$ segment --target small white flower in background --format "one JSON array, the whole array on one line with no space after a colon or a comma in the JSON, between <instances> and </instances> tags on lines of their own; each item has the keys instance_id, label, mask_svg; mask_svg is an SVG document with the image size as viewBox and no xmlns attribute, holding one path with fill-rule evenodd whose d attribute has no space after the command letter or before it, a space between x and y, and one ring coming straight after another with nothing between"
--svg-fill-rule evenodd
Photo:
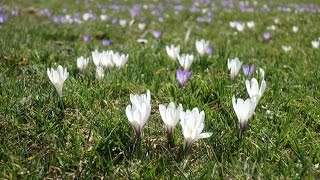
<instances>
[{"instance_id":1,"label":"small white flower in background","mask_svg":"<svg viewBox=\"0 0 320 180\"><path fill-rule=\"evenodd\" d=\"M258 103L264 92L266 87L266 81L264 80L262 80L261 85L259 88L259 84L257 80L258 79L252 78L251 81L247 80L246 80L245 84L246 82L246 88L249 95L251 99L255 101L257 103Z\"/></svg>"},{"instance_id":2,"label":"small white flower in background","mask_svg":"<svg viewBox=\"0 0 320 180\"><path fill-rule=\"evenodd\" d=\"M234 79L238 74L241 68L242 64L238 58L233 58L235 59L228 59L228 65L227 63L228 68L230 71L231 80L232 79Z\"/></svg>"},{"instance_id":3,"label":"small white flower in background","mask_svg":"<svg viewBox=\"0 0 320 180\"><path fill-rule=\"evenodd\" d=\"M80 71L84 71L86 69L89 62L89 60L88 59L83 57L82 55L81 57L77 58L77 67Z\"/></svg>"},{"instance_id":4,"label":"small white flower in background","mask_svg":"<svg viewBox=\"0 0 320 180\"><path fill-rule=\"evenodd\" d=\"M203 39L199 40L195 40L197 41L195 43L197 52L201 55L199 56L204 56L202 55L206 54L206 51L209 46L209 41L207 41Z\"/></svg>"},{"instance_id":5,"label":"small white flower in background","mask_svg":"<svg viewBox=\"0 0 320 180\"><path fill-rule=\"evenodd\" d=\"M145 23L139 23L138 26L139 31L140 30L144 30L144 29L146 25Z\"/></svg>"},{"instance_id":6,"label":"small white flower in background","mask_svg":"<svg viewBox=\"0 0 320 180\"><path fill-rule=\"evenodd\" d=\"M278 24L280 22L279 19L280 18L275 18L274 21L274 23Z\"/></svg>"},{"instance_id":7,"label":"small white flower in background","mask_svg":"<svg viewBox=\"0 0 320 180\"><path fill-rule=\"evenodd\" d=\"M136 135L138 137L140 137L142 130L146 123L150 115L151 111L151 97L150 92L148 89L146 94L137 95L131 94L130 95L130 100L132 104L133 105L128 105L126 108L126 114L128 119L131 124L135 129Z\"/></svg>"},{"instance_id":8,"label":"small white flower in background","mask_svg":"<svg viewBox=\"0 0 320 180\"><path fill-rule=\"evenodd\" d=\"M119 22L120 26L124 28L125 26L126 28L127 21L123 19L119 20Z\"/></svg>"},{"instance_id":9,"label":"small white flower in background","mask_svg":"<svg viewBox=\"0 0 320 180\"><path fill-rule=\"evenodd\" d=\"M248 23L247 21L247 27L251 29L255 27L255 23L253 21L249 21Z\"/></svg>"},{"instance_id":10,"label":"small white flower in background","mask_svg":"<svg viewBox=\"0 0 320 180\"><path fill-rule=\"evenodd\" d=\"M192 54L182 54L180 57L180 55L177 57L180 64L183 68L185 70L189 70L189 69L192 64L194 59L194 55Z\"/></svg>"},{"instance_id":11,"label":"small white flower in background","mask_svg":"<svg viewBox=\"0 0 320 180\"><path fill-rule=\"evenodd\" d=\"M318 49L320 44L320 40L317 41L317 40L311 42L313 48Z\"/></svg>"},{"instance_id":12,"label":"small white flower in background","mask_svg":"<svg viewBox=\"0 0 320 180\"><path fill-rule=\"evenodd\" d=\"M117 51L116 53L114 53L112 57L112 61L116 67L117 66L119 68L123 67L127 62L128 60L128 55L118 53Z\"/></svg>"},{"instance_id":13,"label":"small white flower in background","mask_svg":"<svg viewBox=\"0 0 320 180\"><path fill-rule=\"evenodd\" d=\"M173 102L170 102L168 106L166 107L165 105L161 104L159 104L159 111L162 119L166 126L168 135L170 135L172 134L174 129L176 125L179 121L180 120L180 116L183 110L181 104L176 108Z\"/></svg>"},{"instance_id":14,"label":"small white flower in background","mask_svg":"<svg viewBox=\"0 0 320 180\"><path fill-rule=\"evenodd\" d=\"M182 112L180 118L181 116L181 122L180 122L182 129L183 134L185 141L184 147L186 147L188 148L196 141L203 138L207 138L211 136L213 134L211 133L202 133L202 132L204 128L204 123L205 115L204 111L199 112L198 108L193 108L192 111L188 110L186 112Z\"/></svg>"},{"instance_id":15,"label":"small white flower in background","mask_svg":"<svg viewBox=\"0 0 320 180\"><path fill-rule=\"evenodd\" d=\"M48 67L47 72L47 73L50 80L56 89L56 90L61 98L62 96L62 92L64 81L68 78L69 74L67 71L67 68L63 68L60 64L55 71L53 68L49 69Z\"/></svg>"},{"instance_id":16,"label":"small white flower in background","mask_svg":"<svg viewBox=\"0 0 320 180\"><path fill-rule=\"evenodd\" d=\"M242 32L244 30L245 26L245 24L241 22L237 22L236 25L236 27L237 31Z\"/></svg>"},{"instance_id":17,"label":"small white flower in background","mask_svg":"<svg viewBox=\"0 0 320 180\"><path fill-rule=\"evenodd\" d=\"M96 68L96 77L98 80L102 80L104 77L104 69L102 67L98 66Z\"/></svg>"},{"instance_id":18,"label":"small white flower in background","mask_svg":"<svg viewBox=\"0 0 320 180\"><path fill-rule=\"evenodd\" d=\"M288 52L292 50L291 46L287 46L283 45L282 48L285 52Z\"/></svg>"},{"instance_id":19,"label":"small white flower in background","mask_svg":"<svg viewBox=\"0 0 320 180\"><path fill-rule=\"evenodd\" d=\"M169 45L171 46L166 46L166 51L168 55L172 60L176 60L180 53L180 45L179 45L175 47L174 45Z\"/></svg>"},{"instance_id":20,"label":"small white flower in background","mask_svg":"<svg viewBox=\"0 0 320 180\"><path fill-rule=\"evenodd\" d=\"M260 75L261 79L264 80L265 75L265 71L261 68L258 69L260 70L256 70L256 73Z\"/></svg>"},{"instance_id":21,"label":"small white flower in background","mask_svg":"<svg viewBox=\"0 0 320 180\"><path fill-rule=\"evenodd\" d=\"M299 28L297 26L293 26L292 29L292 30L294 33L298 32Z\"/></svg>"},{"instance_id":22,"label":"small white flower in background","mask_svg":"<svg viewBox=\"0 0 320 180\"><path fill-rule=\"evenodd\" d=\"M133 18L129 23L129 27L132 27L133 23L134 25L135 20Z\"/></svg>"},{"instance_id":23,"label":"small white flower in background","mask_svg":"<svg viewBox=\"0 0 320 180\"><path fill-rule=\"evenodd\" d=\"M143 44L147 44L148 40L140 38L136 40L138 41L136 42Z\"/></svg>"},{"instance_id":24,"label":"small white flower in background","mask_svg":"<svg viewBox=\"0 0 320 180\"><path fill-rule=\"evenodd\" d=\"M272 31L276 30L276 26L274 25L270 25L272 26L268 26L267 29L268 30L274 30Z\"/></svg>"},{"instance_id":25,"label":"small white flower in background","mask_svg":"<svg viewBox=\"0 0 320 180\"><path fill-rule=\"evenodd\" d=\"M104 14L101 14L100 17L101 20L104 21L108 20L109 19L108 15Z\"/></svg>"},{"instance_id":26,"label":"small white flower in background","mask_svg":"<svg viewBox=\"0 0 320 180\"><path fill-rule=\"evenodd\" d=\"M252 116L255 110L256 105L255 101L251 99L247 99L244 101L243 99L239 98L236 100L235 96L233 96L232 99L233 108L237 116L239 122L240 136L241 138L242 133L248 122L248 121Z\"/></svg>"},{"instance_id":27,"label":"small white flower in background","mask_svg":"<svg viewBox=\"0 0 320 180\"><path fill-rule=\"evenodd\" d=\"M229 24L231 28L235 28L236 27L236 23L238 22L232 21L230 22L229 23Z\"/></svg>"}]
</instances>

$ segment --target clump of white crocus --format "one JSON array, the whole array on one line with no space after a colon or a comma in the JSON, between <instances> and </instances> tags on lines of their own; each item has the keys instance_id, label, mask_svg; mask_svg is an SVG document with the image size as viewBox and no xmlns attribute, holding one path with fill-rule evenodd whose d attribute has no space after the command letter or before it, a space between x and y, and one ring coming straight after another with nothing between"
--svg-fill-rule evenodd
<instances>
[{"instance_id":1,"label":"clump of white crocus","mask_svg":"<svg viewBox=\"0 0 320 180\"><path fill-rule=\"evenodd\" d=\"M81 72L85 70L86 69L89 62L89 60L88 59L83 57L83 56L79 57L77 59L77 67Z\"/></svg>"},{"instance_id":2,"label":"clump of white crocus","mask_svg":"<svg viewBox=\"0 0 320 180\"><path fill-rule=\"evenodd\" d=\"M235 59L228 59L228 65L227 63L228 68L230 71L231 80L232 79L234 79L238 74L241 68L242 64L242 62L237 58L233 58Z\"/></svg>"},{"instance_id":3,"label":"clump of white crocus","mask_svg":"<svg viewBox=\"0 0 320 180\"><path fill-rule=\"evenodd\" d=\"M199 112L198 108L193 108L192 111L188 110L186 112L182 112L180 118L181 116L181 124L183 135L185 140L184 144L184 148L190 148L193 143L198 140L203 138L207 138L211 136L213 134L211 133L202 133L202 132L204 128L204 123L205 115L204 111Z\"/></svg>"},{"instance_id":4,"label":"clump of white crocus","mask_svg":"<svg viewBox=\"0 0 320 180\"><path fill-rule=\"evenodd\" d=\"M247 27L251 29L255 27L255 25L254 21L250 21L248 22L247 23Z\"/></svg>"},{"instance_id":5,"label":"clump of white crocus","mask_svg":"<svg viewBox=\"0 0 320 180\"><path fill-rule=\"evenodd\" d=\"M185 70L189 70L189 69L192 64L194 59L194 55L192 54L182 54L180 57L180 55L177 57L180 64L183 68Z\"/></svg>"},{"instance_id":6,"label":"clump of white crocus","mask_svg":"<svg viewBox=\"0 0 320 180\"><path fill-rule=\"evenodd\" d=\"M148 89L146 94L137 95L131 94L130 95L130 100L132 104L133 105L128 105L126 108L126 114L129 121L134 128L135 129L136 137L137 138L139 138L141 135L142 130L146 123L150 115L151 111L151 97L150 92Z\"/></svg>"},{"instance_id":7,"label":"clump of white crocus","mask_svg":"<svg viewBox=\"0 0 320 180\"><path fill-rule=\"evenodd\" d=\"M294 33L298 32L299 28L297 26L293 26L292 29L292 30Z\"/></svg>"},{"instance_id":8,"label":"clump of white crocus","mask_svg":"<svg viewBox=\"0 0 320 180\"><path fill-rule=\"evenodd\" d=\"M64 81L68 78L69 74L67 71L67 68L63 68L60 64L55 71L53 68L49 69L48 67L47 72L47 73L50 80L54 86L60 97L62 97L62 92Z\"/></svg>"},{"instance_id":9,"label":"clump of white crocus","mask_svg":"<svg viewBox=\"0 0 320 180\"><path fill-rule=\"evenodd\" d=\"M266 81L264 79L261 81L261 85L259 88L259 84L257 80L258 79L252 78L251 81L247 80L246 80L245 84L246 82L246 88L249 95L251 99L255 101L257 103L258 103L264 92L266 87Z\"/></svg>"},{"instance_id":10,"label":"clump of white crocus","mask_svg":"<svg viewBox=\"0 0 320 180\"><path fill-rule=\"evenodd\" d=\"M318 49L320 44L320 40L315 40L311 42L313 48Z\"/></svg>"},{"instance_id":11,"label":"clump of white crocus","mask_svg":"<svg viewBox=\"0 0 320 180\"><path fill-rule=\"evenodd\" d=\"M179 45L175 47L174 45L169 45L171 46L166 46L166 51L168 55L172 60L176 60L180 53L180 45Z\"/></svg>"},{"instance_id":12,"label":"clump of white crocus","mask_svg":"<svg viewBox=\"0 0 320 180\"><path fill-rule=\"evenodd\" d=\"M209 46L209 41L207 41L203 39L199 40L196 40L195 45L196 45L196 49L200 56L201 56L205 55L207 50Z\"/></svg>"},{"instance_id":13,"label":"clump of white crocus","mask_svg":"<svg viewBox=\"0 0 320 180\"><path fill-rule=\"evenodd\" d=\"M292 47L291 46L287 46L283 45L282 48L285 52L288 52L292 50Z\"/></svg>"},{"instance_id":14,"label":"clump of white crocus","mask_svg":"<svg viewBox=\"0 0 320 180\"><path fill-rule=\"evenodd\" d=\"M121 54L117 52L115 53L113 53L112 56L112 61L116 67L117 66L119 68L123 67L127 62L128 60L128 53L127 55L125 54Z\"/></svg>"},{"instance_id":15,"label":"clump of white crocus","mask_svg":"<svg viewBox=\"0 0 320 180\"><path fill-rule=\"evenodd\" d=\"M101 81L104 77L104 70L101 66L97 66L96 69L96 78Z\"/></svg>"},{"instance_id":16,"label":"clump of white crocus","mask_svg":"<svg viewBox=\"0 0 320 180\"><path fill-rule=\"evenodd\" d=\"M256 102L255 101L251 99L247 99L244 101L243 99L239 98L236 100L235 96L233 96L232 99L233 108L236 114L239 121L239 128L240 132L239 133L239 137L241 138L243 131L247 124L249 120L252 116L255 110L256 104Z\"/></svg>"},{"instance_id":17,"label":"clump of white crocus","mask_svg":"<svg viewBox=\"0 0 320 180\"><path fill-rule=\"evenodd\" d=\"M96 50L92 52L92 57L93 61L96 66L97 67L108 68L113 67L114 64L112 60L112 55L113 57L114 52L111 50L100 52L99 52Z\"/></svg>"},{"instance_id":18,"label":"clump of white crocus","mask_svg":"<svg viewBox=\"0 0 320 180\"><path fill-rule=\"evenodd\" d=\"M166 125L167 131L168 136L171 136L177 123L179 122L181 113L182 113L183 109L181 104L176 108L173 102L170 102L168 106L166 107L165 105L161 104L159 106L159 111L162 119L165 125Z\"/></svg>"}]
</instances>

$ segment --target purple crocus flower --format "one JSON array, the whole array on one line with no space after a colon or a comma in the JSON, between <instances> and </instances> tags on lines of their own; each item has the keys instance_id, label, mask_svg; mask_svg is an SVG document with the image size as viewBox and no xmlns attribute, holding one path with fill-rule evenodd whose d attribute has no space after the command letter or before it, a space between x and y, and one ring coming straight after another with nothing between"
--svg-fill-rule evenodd
<instances>
[{"instance_id":1,"label":"purple crocus flower","mask_svg":"<svg viewBox=\"0 0 320 180\"><path fill-rule=\"evenodd\" d=\"M13 16L17 16L18 14L18 9L13 9L11 12L12 17Z\"/></svg>"},{"instance_id":2,"label":"purple crocus flower","mask_svg":"<svg viewBox=\"0 0 320 180\"><path fill-rule=\"evenodd\" d=\"M215 48L212 46L208 46L206 50L206 52L209 56L210 55L215 51Z\"/></svg>"},{"instance_id":3,"label":"purple crocus flower","mask_svg":"<svg viewBox=\"0 0 320 180\"><path fill-rule=\"evenodd\" d=\"M91 40L91 37L88 35L83 35L82 37L83 41L87 42Z\"/></svg>"},{"instance_id":4,"label":"purple crocus flower","mask_svg":"<svg viewBox=\"0 0 320 180\"><path fill-rule=\"evenodd\" d=\"M111 43L112 42L108 39L102 39L102 45L106 47L110 45Z\"/></svg>"},{"instance_id":5,"label":"purple crocus flower","mask_svg":"<svg viewBox=\"0 0 320 180\"><path fill-rule=\"evenodd\" d=\"M40 13L41 15L50 17L52 14L50 10L46 8L42 9L41 8Z\"/></svg>"},{"instance_id":6,"label":"purple crocus flower","mask_svg":"<svg viewBox=\"0 0 320 180\"><path fill-rule=\"evenodd\" d=\"M251 64L253 65L242 65L242 67L244 75L249 76L250 76L254 73L255 69L255 65Z\"/></svg>"},{"instance_id":7,"label":"purple crocus flower","mask_svg":"<svg viewBox=\"0 0 320 180\"><path fill-rule=\"evenodd\" d=\"M271 37L271 33L269 32L264 32L263 35L265 41L269 41Z\"/></svg>"},{"instance_id":8,"label":"purple crocus flower","mask_svg":"<svg viewBox=\"0 0 320 180\"><path fill-rule=\"evenodd\" d=\"M7 21L8 17L7 14L0 14L0 24L2 24Z\"/></svg>"},{"instance_id":9,"label":"purple crocus flower","mask_svg":"<svg viewBox=\"0 0 320 180\"><path fill-rule=\"evenodd\" d=\"M112 24L117 24L118 23L118 19L114 18L112 20Z\"/></svg>"},{"instance_id":10,"label":"purple crocus flower","mask_svg":"<svg viewBox=\"0 0 320 180\"><path fill-rule=\"evenodd\" d=\"M153 37L156 39L160 39L162 35L162 32L159 30L154 30L152 33Z\"/></svg>"},{"instance_id":11,"label":"purple crocus flower","mask_svg":"<svg viewBox=\"0 0 320 180\"><path fill-rule=\"evenodd\" d=\"M183 87L184 85L190 77L192 75L192 71L184 70L183 70L179 68L176 72L177 79L179 84L179 87Z\"/></svg>"}]
</instances>

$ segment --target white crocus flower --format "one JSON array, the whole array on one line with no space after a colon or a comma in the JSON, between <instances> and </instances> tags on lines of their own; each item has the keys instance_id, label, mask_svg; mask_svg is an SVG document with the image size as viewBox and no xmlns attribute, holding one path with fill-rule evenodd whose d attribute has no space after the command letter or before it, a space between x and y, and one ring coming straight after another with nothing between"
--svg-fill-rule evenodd
<instances>
[{"instance_id":1,"label":"white crocus flower","mask_svg":"<svg viewBox=\"0 0 320 180\"><path fill-rule=\"evenodd\" d=\"M104 14L101 14L100 17L101 20L104 21L108 20L109 19L108 15Z\"/></svg>"},{"instance_id":2,"label":"white crocus flower","mask_svg":"<svg viewBox=\"0 0 320 180\"><path fill-rule=\"evenodd\" d=\"M195 45L196 45L196 49L200 55L201 56L203 56L206 52L206 51L209 46L209 41L207 41L203 39L201 40L196 40Z\"/></svg>"},{"instance_id":3,"label":"white crocus flower","mask_svg":"<svg viewBox=\"0 0 320 180\"><path fill-rule=\"evenodd\" d=\"M180 53L180 45L179 45L175 47L174 45L169 45L171 46L166 46L166 51L168 55L172 60L176 60Z\"/></svg>"},{"instance_id":4,"label":"white crocus flower","mask_svg":"<svg viewBox=\"0 0 320 180\"><path fill-rule=\"evenodd\" d=\"M116 53L114 53L112 57L112 61L116 67L117 66L119 68L123 67L127 62L128 60L128 55L118 53L117 51Z\"/></svg>"},{"instance_id":5,"label":"white crocus flower","mask_svg":"<svg viewBox=\"0 0 320 180\"><path fill-rule=\"evenodd\" d=\"M47 73L50 80L56 89L56 90L61 98L62 96L62 92L64 81L68 78L69 74L67 71L67 68L63 68L60 64L55 71L53 68L49 69L48 67L47 72Z\"/></svg>"},{"instance_id":6,"label":"white crocus flower","mask_svg":"<svg viewBox=\"0 0 320 180\"><path fill-rule=\"evenodd\" d=\"M192 64L194 59L194 55L190 54L182 54L180 57L180 55L177 57L180 64L183 68L185 70L189 70L189 69Z\"/></svg>"},{"instance_id":7,"label":"white crocus flower","mask_svg":"<svg viewBox=\"0 0 320 180\"><path fill-rule=\"evenodd\" d=\"M318 49L320 44L320 40L317 41L317 40L311 42L313 48Z\"/></svg>"},{"instance_id":8,"label":"white crocus flower","mask_svg":"<svg viewBox=\"0 0 320 180\"><path fill-rule=\"evenodd\" d=\"M115 53L111 50L109 52L109 50L107 51L103 51L102 53L102 57L100 63L101 67L104 68L112 68L114 66L113 57Z\"/></svg>"},{"instance_id":9,"label":"white crocus flower","mask_svg":"<svg viewBox=\"0 0 320 180\"><path fill-rule=\"evenodd\" d=\"M288 52L292 50L291 46L287 46L283 45L282 48L285 52Z\"/></svg>"},{"instance_id":10,"label":"white crocus flower","mask_svg":"<svg viewBox=\"0 0 320 180\"><path fill-rule=\"evenodd\" d=\"M112 57L114 53L112 50L105 51L101 52L101 53L96 50L92 52L92 57L93 61L96 66L96 67L109 68L113 66L114 65L112 61Z\"/></svg>"},{"instance_id":11,"label":"white crocus flower","mask_svg":"<svg viewBox=\"0 0 320 180\"><path fill-rule=\"evenodd\" d=\"M236 27L234 28L238 29L236 30L240 32L244 31L245 25L245 24L241 22L237 22L236 25Z\"/></svg>"},{"instance_id":12,"label":"white crocus flower","mask_svg":"<svg viewBox=\"0 0 320 180\"><path fill-rule=\"evenodd\" d=\"M297 26L293 26L292 29L292 30L294 33L298 32L298 28L299 29Z\"/></svg>"},{"instance_id":13,"label":"white crocus flower","mask_svg":"<svg viewBox=\"0 0 320 180\"><path fill-rule=\"evenodd\" d=\"M230 73L231 79L234 79L238 74L241 68L242 64L242 62L237 58L233 58L235 59L228 59L228 66L227 64L229 71L230 69Z\"/></svg>"},{"instance_id":14,"label":"white crocus flower","mask_svg":"<svg viewBox=\"0 0 320 180\"><path fill-rule=\"evenodd\" d=\"M259 74L260 77L263 81L265 76L265 71L261 68L260 68L256 70L256 74Z\"/></svg>"},{"instance_id":15,"label":"white crocus flower","mask_svg":"<svg viewBox=\"0 0 320 180\"><path fill-rule=\"evenodd\" d=\"M140 30L144 30L146 25L145 23L139 23L138 26L139 31Z\"/></svg>"},{"instance_id":16,"label":"white crocus flower","mask_svg":"<svg viewBox=\"0 0 320 180\"><path fill-rule=\"evenodd\" d=\"M243 99L239 98L236 100L235 96L233 96L232 99L233 108L236 114L239 121L240 136L241 138L242 133L248 122L248 121L252 116L255 110L256 104L256 102L255 101L251 99L247 99L244 101Z\"/></svg>"},{"instance_id":17,"label":"white crocus flower","mask_svg":"<svg viewBox=\"0 0 320 180\"><path fill-rule=\"evenodd\" d=\"M102 57L102 53L98 52L98 50L94 50L96 51L92 51L92 58L94 63L97 67L100 66L101 66Z\"/></svg>"},{"instance_id":18,"label":"white crocus flower","mask_svg":"<svg viewBox=\"0 0 320 180\"><path fill-rule=\"evenodd\" d=\"M96 68L96 77L98 80L102 80L104 77L104 69L102 67L98 66Z\"/></svg>"},{"instance_id":19,"label":"white crocus flower","mask_svg":"<svg viewBox=\"0 0 320 180\"><path fill-rule=\"evenodd\" d=\"M255 101L257 103L258 103L264 92L266 87L266 81L264 80L262 80L260 88L257 80L258 79L252 78L251 81L247 80L246 80L245 84L246 82L246 88L249 95L251 99Z\"/></svg>"},{"instance_id":20,"label":"white crocus flower","mask_svg":"<svg viewBox=\"0 0 320 180\"><path fill-rule=\"evenodd\" d=\"M254 21L250 21L248 22L247 23L247 27L251 29L255 27L255 25Z\"/></svg>"},{"instance_id":21,"label":"white crocus flower","mask_svg":"<svg viewBox=\"0 0 320 180\"><path fill-rule=\"evenodd\" d=\"M185 141L185 147L189 148L194 142L198 140L203 138L207 138L211 136L213 134L211 133L202 133L202 132L204 128L204 123L205 115L204 111L199 112L198 108L193 108L192 111L188 110L186 112L182 112L181 115L181 122L182 130Z\"/></svg>"},{"instance_id":22,"label":"white crocus flower","mask_svg":"<svg viewBox=\"0 0 320 180\"><path fill-rule=\"evenodd\" d=\"M166 126L168 135L170 135L172 134L175 127L178 122L179 122L181 113L182 113L182 106L181 104L176 108L173 102L170 102L168 106L166 107L165 105L161 104L159 106L159 111L162 119Z\"/></svg>"},{"instance_id":23,"label":"white crocus flower","mask_svg":"<svg viewBox=\"0 0 320 180\"><path fill-rule=\"evenodd\" d=\"M127 21L123 19L119 20L119 22L120 26L124 28L125 26L126 28Z\"/></svg>"},{"instance_id":24,"label":"white crocus flower","mask_svg":"<svg viewBox=\"0 0 320 180\"><path fill-rule=\"evenodd\" d=\"M146 94L136 95L130 94L130 100L132 104L133 105L128 105L126 108L126 114L129 121L135 129L136 135L138 137L140 137L142 130L142 129L145 125L150 115L151 111L151 97L150 92L148 89Z\"/></svg>"},{"instance_id":25,"label":"white crocus flower","mask_svg":"<svg viewBox=\"0 0 320 180\"><path fill-rule=\"evenodd\" d=\"M82 55L81 57L77 58L77 67L80 71L84 71L86 69L89 62L89 60L88 59L83 57Z\"/></svg>"}]
</instances>

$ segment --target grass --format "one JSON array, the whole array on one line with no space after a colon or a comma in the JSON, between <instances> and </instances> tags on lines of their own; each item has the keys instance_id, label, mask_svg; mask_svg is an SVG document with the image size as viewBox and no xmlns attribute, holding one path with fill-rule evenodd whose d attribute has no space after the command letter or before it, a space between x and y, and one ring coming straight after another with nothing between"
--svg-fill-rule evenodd
<instances>
[{"instance_id":1,"label":"grass","mask_svg":"<svg viewBox=\"0 0 320 180\"><path fill-rule=\"evenodd\" d=\"M213 13L213 23L200 23L195 20L197 14L182 12L176 16L171 8L164 10L169 16L163 24L156 22L157 17L145 10L147 30L160 29L165 33L160 41L154 40L151 34L147 34L148 43L144 46L135 42L145 31L139 31L135 25L142 20L137 19L132 28L126 29L108 22L91 21L80 24L54 24L51 19L38 14L40 8L48 7L55 13L61 13L63 7L67 7L71 14L77 12L86 12L91 9L99 15L100 11L93 3L80 3L74 8L71 0L57 6L51 2L29 1L19 5L17 1L3 1L10 8L20 8L19 16L11 18L0 27L0 175L6 179L63 178L110 179L213 179L244 179L248 178L279 179L320 179L320 170L317 166L320 162L320 145L319 82L320 50L311 48L311 41L320 37L318 28L319 14L304 13L300 14L277 12L254 13L217 11ZM206 112L204 131L214 133L210 138L201 140L194 144L188 156L180 162L177 157L183 140L180 124L175 131L176 147L171 149L166 146L166 133L158 109L158 104L167 104L171 101L182 104L184 110L196 107ZM238 140L238 121L232 107L231 96L248 98L244 83L245 78L242 72L234 81L230 80L226 64L228 57L238 57L242 62L254 64L266 70L267 88L245 132L242 141ZM138 94L145 93L148 88L152 93L152 112L148 122L143 131L140 156L136 154L130 155L125 151L135 132L125 116L125 108L129 103L129 93ZM182 53L196 53L194 41L202 38L208 40L216 49L212 56L200 60L198 56L191 68L193 73L190 79L183 88L178 88L175 72L179 64L171 61L165 51L165 46L171 44L180 45ZM76 68L76 58L83 55L89 57L94 49L104 50L110 49L129 54L129 61L123 69L113 69L106 73L103 82L98 82L95 78L95 68L92 60L85 75L79 74ZM65 108L63 117L60 109L58 96L46 73L48 67L57 67L58 63L67 68L70 74L64 85L63 98ZM233 35L235 31L229 27L229 22L234 20L255 21L257 28ZM280 20L270 42L264 42L262 34L276 17ZM112 16L130 20L129 13L110 11ZM106 48L101 45L101 38L108 38L112 40L112 45ZM282 50L281 45L291 45L293 50L287 54ZM92 38L92 42L83 42L81 36L88 33ZM185 33L192 26L189 42L184 42ZM299 32L293 33L291 29L294 25L299 27ZM196 25L202 28L197 30Z\"/></svg>"}]
</instances>

